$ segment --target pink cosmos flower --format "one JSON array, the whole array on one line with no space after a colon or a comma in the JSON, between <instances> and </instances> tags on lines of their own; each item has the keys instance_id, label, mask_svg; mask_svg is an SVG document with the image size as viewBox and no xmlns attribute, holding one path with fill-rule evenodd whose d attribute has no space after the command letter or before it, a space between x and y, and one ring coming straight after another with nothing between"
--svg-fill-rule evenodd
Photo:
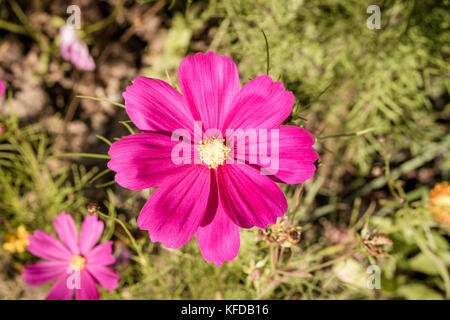
<instances>
[{"instance_id":1,"label":"pink cosmos flower","mask_svg":"<svg viewBox=\"0 0 450 320\"><path fill-rule=\"evenodd\" d=\"M239 228L265 227L276 222L277 217L283 216L287 209L286 197L276 183L300 183L313 176L318 155L312 147L314 139L311 133L301 127L280 125L291 113L294 101L293 93L285 91L282 83L273 81L269 76L263 75L251 80L240 89L238 70L231 58L210 52L187 57L181 62L178 77L182 94L162 80L139 77L123 93L127 112L130 118L143 133L131 134L112 144L108 154L112 157L107 166L116 173L115 179L119 185L129 189L136 190L158 186L144 206L138 218L138 224L141 229L148 230L151 241L160 241L168 248L176 248L186 244L195 234L204 259L220 266L225 261L232 260L237 256L240 245ZM259 154L258 163L252 164L246 160L250 153L260 148L260 142L245 141L247 153L238 152L225 140L206 134L208 129L216 129L225 135L225 130L230 129L276 129L278 133L279 169L274 175L263 175L260 170L268 167L263 155ZM172 152L180 142L171 140L171 133L181 128L188 132L201 161L193 164L177 164L172 159ZM194 121L201 121L200 136ZM228 164L230 158L237 161Z\"/></svg>"},{"instance_id":2,"label":"pink cosmos flower","mask_svg":"<svg viewBox=\"0 0 450 320\"><path fill-rule=\"evenodd\" d=\"M75 28L69 25L65 25L60 28L60 48L62 56L64 59L73 63L77 69L91 71L95 69L95 63L92 57L89 52L87 45L80 39L78 37L76 33Z\"/></svg>"},{"instance_id":3,"label":"pink cosmos flower","mask_svg":"<svg viewBox=\"0 0 450 320\"><path fill-rule=\"evenodd\" d=\"M25 266L25 270L22 275L27 285L37 286L56 280L46 297L50 300L71 300L75 291L76 300L95 300L99 298L99 292L96 286L96 282L107 290L115 290L118 286L119 275L105 266L115 263L115 259L112 255L112 241L108 241L95 246L105 228L103 222L98 220L97 215L87 216L84 220L79 238L73 218L64 211L54 219L55 230L62 242L44 231L37 230L28 238L29 242L27 250L36 256L49 260L35 263Z\"/></svg>"},{"instance_id":4,"label":"pink cosmos flower","mask_svg":"<svg viewBox=\"0 0 450 320\"><path fill-rule=\"evenodd\" d=\"M3 96L6 90L6 87L3 80L0 77L0 97Z\"/></svg>"}]
</instances>

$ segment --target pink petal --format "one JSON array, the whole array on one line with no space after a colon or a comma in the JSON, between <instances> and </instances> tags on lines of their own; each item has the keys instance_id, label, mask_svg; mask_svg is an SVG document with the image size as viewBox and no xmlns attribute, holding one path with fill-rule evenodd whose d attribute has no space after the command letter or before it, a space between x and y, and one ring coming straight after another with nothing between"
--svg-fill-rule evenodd
<instances>
[{"instance_id":1,"label":"pink petal","mask_svg":"<svg viewBox=\"0 0 450 320\"><path fill-rule=\"evenodd\" d=\"M6 87L3 80L0 77L0 98L3 94L4 96L5 90L6 92Z\"/></svg>"},{"instance_id":2,"label":"pink petal","mask_svg":"<svg viewBox=\"0 0 450 320\"><path fill-rule=\"evenodd\" d=\"M70 53L71 57L70 59L77 69L82 70L91 71L95 70L96 65L91 55L90 55L88 47L82 40L78 39L70 46Z\"/></svg>"},{"instance_id":3,"label":"pink petal","mask_svg":"<svg viewBox=\"0 0 450 320\"><path fill-rule=\"evenodd\" d=\"M221 205L219 205L214 220L206 226L198 228L196 235L197 240L203 257L206 261L215 263L217 266L221 266L224 261L231 261L236 257L239 251L240 243L239 229L226 214Z\"/></svg>"},{"instance_id":4,"label":"pink petal","mask_svg":"<svg viewBox=\"0 0 450 320\"><path fill-rule=\"evenodd\" d=\"M109 268L105 267L106 266L94 265L88 264L86 268L87 270L101 286L107 290L113 290L117 289L118 285L119 278L120 278L119 274Z\"/></svg>"},{"instance_id":5,"label":"pink petal","mask_svg":"<svg viewBox=\"0 0 450 320\"><path fill-rule=\"evenodd\" d=\"M223 129L224 122L226 117L230 111L232 101L239 89L239 76L237 68L231 58L221 55L217 55L213 52L209 52L205 54L198 53L194 56L189 56L182 60L179 68L178 75L181 90L196 120L202 120L204 129Z\"/></svg>"},{"instance_id":6,"label":"pink petal","mask_svg":"<svg viewBox=\"0 0 450 320\"><path fill-rule=\"evenodd\" d=\"M269 170L265 170L265 175L270 171L275 174L270 174L267 176L277 182L292 184L303 182L311 178L316 170L314 163L318 159L318 154L312 147L315 141L313 135L305 129L294 126L281 126L273 128L278 132L278 142L272 141L272 133L267 129L267 141L264 146L262 139L259 135L256 147L249 139L234 140L239 142L235 145L236 155L236 159L243 161L250 161L251 157L257 159L256 163L260 166ZM271 155L276 155L276 153L272 153L271 145L278 146L278 163L271 163ZM274 170L268 169L272 166Z\"/></svg>"},{"instance_id":7,"label":"pink petal","mask_svg":"<svg viewBox=\"0 0 450 320\"><path fill-rule=\"evenodd\" d=\"M269 76L263 75L250 81L243 86L233 101L233 105L226 122L226 128L233 129L262 128L272 128L282 123L291 113L295 98L292 92L286 91L281 82L273 82Z\"/></svg>"},{"instance_id":8,"label":"pink petal","mask_svg":"<svg viewBox=\"0 0 450 320\"><path fill-rule=\"evenodd\" d=\"M210 192L206 210L205 214L202 221L200 225L205 226L209 224L214 218L216 214L219 203L217 181L216 170L210 170L211 181L210 184Z\"/></svg>"},{"instance_id":9,"label":"pink petal","mask_svg":"<svg viewBox=\"0 0 450 320\"><path fill-rule=\"evenodd\" d=\"M61 276L51 288L46 298L46 300L71 300L73 296L73 289L69 289L67 286L67 279L68 275L63 275L65 276Z\"/></svg>"},{"instance_id":10,"label":"pink petal","mask_svg":"<svg viewBox=\"0 0 450 320\"><path fill-rule=\"evenodd\" d=\"M70 61L71 57L71 53L70 52L72 43L73 43L77 40L77 36L74 28L66 25L60 28L60 48L62 56L65 60Z\"/></svg>"},{"instance_id":11,"label":"pink petal","mask_svg":"<svg viewBox=\"0 0 450 320\"><path fill-rule=\"evenodd\" d=\"M91 215L85 217L82 227L80 235L80 246L81 254L87 254L95 245L98 241L104 229L104 223L101 221L99 221L97 215Z\"/></svg>"},{"instance_id":12,"label":"pink petal","mask_svg":"<svg viewBox=\"0 0 450 320\"><path fill-rule=\"evenodd\" d=\"M218 182L220 199L225 211L234 223L243 228L250 228L254 226L265 229L267 225L275 223L277 218L283 215L287 209L287 203L284 195L280 188L268 177L260 174L259 170L244 164L236 164L234 165L223 165L218 167Z\"/></svg>"},{"instance_id":13,"label":"pink petal","mask_svg":"<svg viewBox=\"0 0 450 320\"><path fill-rule=\"evenodd\" d=\"M112 249L113 241L107 241L105 242L100 244L96 246L91 250L87 253L86 252L85 257L87 260L87 264L90 265L101 265L103 266L112 264L115 262L115 258L112 255Z\"/></svg>"},{"instance_id":14,"label":"pink petal","mask_svg":"<svg viewBox=\"0 0 450 320\"><path fill-rule=\"evenodd\" d=\"M144 230L148 230L152 242L161 241L165 247L172 248L177 248L185 244L195 233L204 217L210 192L210 169L204 165L192 165L187 167L180 174L169 178L155 190L143 208L137 220L139 227Z\"/></svg>"},{"instance_id":15,"label":"pink petal","mask_svg":"<svg viewBox=\"0 0 450 320\"><path fill-rule=\"evenodd\" d=\"M73 218L68 214L64 211L62 211L61 214L54 219L54 226L57 234L62 241L72 254L77 255L79 254L78 239L78 234Z\"/></svg>"},{"instance_id":16,"label":"pink petal","mask_svg":"<svg viewBox=\"0 0 450 320\"><path fill-rule=\"evenodd\" d=\"M161 80L142 77L134 79L133 85L129 86L123 94L125 101L126 111L133 122L141 131L162 131L171 133L177 129L187 129L193 131L194 119L181 94L167 83Z\"/></svg>"},{"instance_id":17,"label":"pink petal","mask_svg":"<svg viewBox=\"0 0 450 320\"><path fill-rule=\"evenodd\" d=\"M69 262L57 262L43 261L24 266L26 267L22 275L27 285L34 286L41 285L51 281L65 274L66 270L69 265Z\"/></svg>"},{"instance_id":18,"label":"pink petal","mask_svg":"<svg viewBox=\"0 0 450 320\"><path fill-rule=\"evenodd\" d=\"M84 270L81 270L81 274L80 289L75 289L76 299L77 300L98 300L99 298L99 292L95 284L94 280L90 274L86 269L82 269Z\"/></svg>"},{"instance_id":19,"label":"pink petal","mask_svg":"<svg viewBox=\"0 0 450 320\"><path fill-rule=\"evenodd\" d=\"M87 45L80 39L78 37L75 30L72 26L64 25L60 30L60 49L62 57L66 60L72 62L77 69L91 71L95 69L95 63L92 57L89 52Z\"/></svg>"},{"instance_id":20,"label":"pink petal","mask_svg":"<svg viewBox=\"0 0 450 320\"><path fill-rule=\"evenodd\" d=\"M112 158L108 163L108 167L116 173L115 179L119 185L132 190L139 190L157 186L169 176L179 172L184 164L175 164L171 157L173 148L179 143L184 143L177 141L172 141L170 136L157 133L141 133L127 136L118 141L113 143L109 150L109 154ZM191 164L193 161L193 152L190 145L191 151Z\"/></svg>"},{"instance_id":21,"label":"pink petal","mask_svg":"<svg viewBox=\"0 0 450 320\"><path fill-rule=\"evenodd\" d=\"M54 237L45 232L40 230L36 230L33 235L29 236L28 238L30 245L26 248L34 255L46 259L50 260L63 261L69 261L73 256L71 252L62 244Z\"/></svg>"}]
</instances>

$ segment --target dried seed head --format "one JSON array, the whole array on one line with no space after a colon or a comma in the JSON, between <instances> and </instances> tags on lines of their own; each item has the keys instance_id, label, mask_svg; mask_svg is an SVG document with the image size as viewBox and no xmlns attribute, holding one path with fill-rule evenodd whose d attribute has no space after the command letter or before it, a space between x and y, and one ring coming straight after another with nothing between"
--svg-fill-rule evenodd
<instances>
[{"instance_id":1,"label":"dried seed head","mask_svg":"<svg viewBox=\"0 0 450 320\"><path fill-rule=\"evenodd\" d=\"M291 243L295 244L299 242L301 238L301 232L295 228L292 228L287 231L288 239Z\"/></svg>"},{"instance_id":2,"label":"dried seed head","mask_svg":"<svg viewBox=\"0 0 450 320\"><path fill-rule=\"evenodd\" d=\"M92 202L90 204L89 202L87 209L89 213L93 214L97 213L98 208L96 203Z\"/></svg>"},{"instance_id":3,"label":"dried seed head","mask_svg":"<svg viewBox=\"0 0 450 320\"><path fill-rule=\"evenodd\" d=\"M371 255L375 257L384 257L388 255L386 251L387 247L393 244L393 241L383 234L379 233L377 229L367 233L364 238L362 242L364 249Z\"/></svg>"}]
</instances>

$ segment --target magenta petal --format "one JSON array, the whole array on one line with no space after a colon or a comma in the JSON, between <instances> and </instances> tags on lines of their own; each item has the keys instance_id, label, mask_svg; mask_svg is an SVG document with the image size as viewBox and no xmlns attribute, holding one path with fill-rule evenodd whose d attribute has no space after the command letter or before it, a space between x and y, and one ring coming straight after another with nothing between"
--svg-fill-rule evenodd
<instances>
[{"instance_id":1,"label":"magenta petal","mask_svg":"<svg viewBox=\"0 0 450 320\"><path fill-rule=\"evenodd\" d=\"M109 268L105 267L106 266L94 265L88 264L86 268L87 270L95 279L101 286L107 290L113 290L117 288L118 286L118 282L120 277L119 274Z\"/></svg>"},{"instance_id":2,"label":"magenta petal","mask_svg":"<svg viewBox=\"0 0 450 320\"><path fill-rule=\"evenodd\" d=\"M34 286L41 285L51 281L65 274L69 264L70 263L66 262L43 261L24 266L26 267L22 275L27 285Z\"/></svg>"},{"instance_id":3,"label":"magenta petal","mask_svg":"<svg viewBox=\"0 0 450 320\"><path fill-rule=\"evenodd\" d=\"M80 285L80 289L75 289L76 299L77 300L98 300L99 298L99 292L95 284L94 280L90 274L86 269L82 269L80 273L81 278Z\"/></svg>"},{"instance_id":4,"label":"magenta petal","mask_svg":"<svg viewBox=\"0 0 450 320\"><path fill-rule=\"evenodd\" d=\"M112 264L115 262L115 258L112 255L112 249L113 241L108 241L98 245L91 250L87 253L86 252L85 257L87 260L87 264L89 265L93 264L97 265L101 265L103 266Z\"/></svg>"},{"instance_id":5,"label":"magenta petal","mask_svg":"<svg viewBox=\"0 0 450 320\"><path fill-rule=\"evenodd\" d=\"M54 219L54 226L57 234L62 241L72 254L77 255L79 254L78 239L78 234L73 218L68 214L64 211L62 211L61 214Z\"/></svg>"},{"instance_id":6,"label":"magenta petal","mask_svg":"<svg viewBox=\"0 0 450 320\"><path fill-rule=\"evenodd\" d=\"M46 259L51 260L62 261L66 261L70 260L73 256L69 250L54 237L45 232L40 230L36 230L33 235L29 236L28 238L30 245L26 248L34 255Z\"/></svg>"},{"instance_id":7,"label":"magenta petal","mask_svg":"<svg viewBox=\"0 0 450 320\"><path fill-rule=\"evenodd\" d=\"M280 188L269 178L259 172L259 170L244 164L237 164L233 165L224 165L218 167L219 171L218 174L219 195L225 211L234 223L243 228L250 228L254 226L265 229L267 225L275 223L277 218L283 215L287 209L287 203L284 195Z\"/></svg>"},{"instance_id":8,"label":"magenta petal","mask_svg":"<svg viewBox=\"0 0 450 320\"><path fill-rule=\"evenodd\" d=\"M215 263L216 265L221 266L224 261L231 261L238 255L240 244L239 228L227 215L220 204L214 219L209 225L198 228L196 235L197 240L203 257L206 261Z\"/></svg>"},{"instance_id":9,"label":"magenta petal","mask_svg":"<svg viewBox=\"0 0 450 320\"><path fill-rule=\"evenodd\" d=\"M167 83L161 80L142 77L134 79L133 85L129 86L123 94L125 101L126 111L133 122L141 131L163 131L171 133L177 129L189 129L193 130L194 120L188 106L185 103L181 94Z\"/></svg>"},{"instance_id":10,"label":"magenta petal","mask_svg":"<svg viewBox=\"0 0 450 320\"><path fill-rule=\"evenodd\" d=\"M99 221L97 215L90 215L85 217L82 227L80 235L80 246L81 254L85 254L89 252L95 245L98 241L104 229L104 223L101 221Z\"/></svg>"},{"instance_id":11,"label":"magenta petal","mask_svg":"<svg viewBox=\"0 0 450 320\"><path fill-rule=\"evenodd\" d=\"M6 92L6 87L3 80L0 77L0 98L3 94L4 96L5 90Z\"/></svg>"},{"instance_id":12,"label":"magenta petal","mask_svg":"<svg viewBox=\"0 0 450 320\"><path fill-rule=\"evenodd\" d=\"M242 139L240 144L237 145L236 159L243 161L249 161L251 155L256 160L258 165L269 170L263 171L268 174L271 166L276 169L267 176L275 181L290 184L294 184L306 181L312 177L316 169L314 162L318 159L318 155L312 146L315 142L313 135L303 128L292 126L281 126L273 128L278 131L278 142L272 141L270 129L267 132L267 143L262 145L260 136L256 146L250 144L248 139L244 140ZM271 161L272 150L271 145L278 146L278 162L275 166ZM246 144L243 147L242 143Z\"/></svg>"},{"instance_id":13,"label":"magenta petal","mask_svg":"<svg viewBox=\"0 0 450 320\"><path fill-rule=\"evenodd\" d=\"M141 133L127 136L118 141L113 143L108 153L112 158L108 163L108 167L117 173L115 179L119 185L132 190L139 190L156 186L162 182L169 176L179 171L183 164L175 164L171 157L173 148L179 143L184 143L177 141L172 141L171 137L166 135L155 133ZM191 145L191 153L193 154Z\"/></svg>"},{"instance_id":14,"label":"magenta petal","mask_svg":"<svg viewBox=\"0 0 450 320\"><path fill-rule=\"evenodd\" d=\"M51 288L46 298L46 300L71 300L73 296L73 289L68 289L67 282L68 275L64 275L59 278Z\"/></svg>"},{"instance_id":15,"label":"magenta petal","mask_svg":"<svg viewBox=\"0 0 450 320\"><path fill-rule=\"evenodd\" d=\"M204 129L224 129L224 122L230 110L232 101L239 89L239 76L237 68L231 58L221 55L217 55L213 52L209 52L205 54L198 53L194 56L187 56L181 63L179 68L178 75L181 90L196 120L202 120Z\"/></svg>"},{"instance_id":16,"label":"magenta petal","mask_svg":"<svg viewBox=\"0 0 450 320\"><path fill-rule=\"evenodd\" d=\"M226 122L226 128L233 129L264 128L272 128L282 123L290 114L295 100L292 92L286 91L281 82L273 82L269 76L263 75L250 81L243 86L233 101L232 111L230 112Z\"/></svg>"},{"instance_id":17,"label":"magenta petal","mask_svg":"<svg viewBox=\"0 0 450 320\"><path fill-rule=\"evenodd\" d=\"M192 165L187 167L179 175L170 177L154 191L150 198L142 209L137 221L140 228L148 231L152 242L161 241L165 247L172 248L177 248L183 245L190 240L197 230L205 214L210 191L210 169L204 165Z\"/></svg>"},{"instance_id":18,"label":"magenta petal","mask_svg":"<svg viewBox=\"0 0 450 320\"><path fill-rule=\"evenodd\" d=\"M211 179L210 188L210 192L206 210L204 217L201 223L201 227L209 224L214 218L216 214L219 203L218 192L217 179L216 174L216 170L210 170Z\"/></svg>"}]
</instances>

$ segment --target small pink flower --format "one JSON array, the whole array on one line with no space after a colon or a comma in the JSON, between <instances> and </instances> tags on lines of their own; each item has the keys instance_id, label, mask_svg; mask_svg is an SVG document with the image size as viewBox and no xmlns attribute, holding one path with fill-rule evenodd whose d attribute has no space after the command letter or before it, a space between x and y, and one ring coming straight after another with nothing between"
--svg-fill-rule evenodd
<instances>
[{"instance_id":1,"label":"small pink flower","mask_svg":"<svg viewBox=\"0 0 450 320\"><path fill-rule=\"evenodd\" d=\"M0 97L3 96L6 90L6 87L4 82L0 77Z\"/></svg>"},{"instance_id":2,"label":"small pink flower","mask_svg":"<svg viewBox=\"0 0 450 320\"><path fill-rule=\"evenodd\" d=\"M47 296L48 300L71 300L75 291L76 300L98 300L99 292L96 286L96 282L107 290L115 290L118 286L119 275L105 266L113 264L115 260L111 253L113 241L108 241L95 246L105 228L103 222L98 220L97 215L87 216L84 220L79 238L73 218L64 211L54 219L55 230L62 242L44 231L37 230L28 238L29 242L27 250L36 256L49 260L35 263L25 266L25 270L22 275L27 285L38 286L56 280Z\"/></svg>"},{"instance_id":3,"label":"small pink flower","mask_svg":"<svg viewBox=\"0 0 450 320\"><path fill-rule=\"evenodd\" d=\"M74 28L68 25L64 25L60 30L60 48L62 56L64 59L73 63L77 69L91 71L95 69L95 63L92 57L89 52L87 45L80 39L78 37Z\"/></svg>"},{"instance_id":4,"label":"small pink flower","mask_svg":"<svg viewBox=\"0 0 450 320\"><path fill-rule=\"evenodd\" d=\"M313 176L318 155L312 147L315 138L307 130L294 126L280 125L291 113L294 102L294 95L286 90L281 82L274 82L269 76L263 75L252 80L240 88L238 68L229 57L210 52L184 58L177 73L182 94L164 81L140 77L136 78L123 94L128 116L143 133L129 135L112 144L108 154L112 157L107 166L117 173L115 177L116 182L127 189L137 190L159 186L144 206L138 218L138 224L141 229L148 230L151 241L160 241L168 248L177 248L185 244L195 235L204 259L220 266L225 261L232 260L237 256L240 245L239 228L266 227L285 214L287 207L285 196L276 183L294 184L306 181ZM216 129L226 136L226 129L278 130L279 170L273 175L263 175L260 171L269 167L267 159L260 153L257 164L247 164L246 160L249 154L236 153L226 141L207 134L208 129ZM200 152L201 163L187 164L177 164L172 159L172 152L180 142L171 140L171 134L180 128L186 130L191 136L190 143L196 145L195 152ZM260 141L253 143L245 140L247 150L257 150L261 148ZM200 136L196 126L195 121L201 121ZM227 161L231 158L235 160L234 164Z\"/></svg>"}]
</instances>

